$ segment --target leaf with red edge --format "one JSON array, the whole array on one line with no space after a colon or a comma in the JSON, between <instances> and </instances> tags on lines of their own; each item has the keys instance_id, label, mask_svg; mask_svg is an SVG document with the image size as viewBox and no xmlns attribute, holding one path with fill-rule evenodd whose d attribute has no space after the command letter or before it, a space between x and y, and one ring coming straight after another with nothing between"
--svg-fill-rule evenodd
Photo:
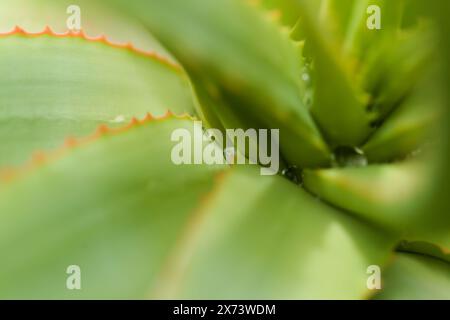
<instances>
[{"instance_id":1,"label":"leaf with red edge","mask_svg":"<svg viewBox=\"0 0 450 320\"><path fill-rule=\"evenodd\" d=\"M129 45L115 44L103 37L91 38L81 33L55 34L48 28L38 34L30 34L17 27L12 33L0 34L0 69L2 73L0 80L0 166L11 165L23 162L33 150L53 148L69 136L84 136L100 124L122 125L134 116L143 117L148 112L161 116L168 110L178 113L194 113L194 106L189 81L179 66L151 52L140 51Z\"/></svg>"}]
</instances>

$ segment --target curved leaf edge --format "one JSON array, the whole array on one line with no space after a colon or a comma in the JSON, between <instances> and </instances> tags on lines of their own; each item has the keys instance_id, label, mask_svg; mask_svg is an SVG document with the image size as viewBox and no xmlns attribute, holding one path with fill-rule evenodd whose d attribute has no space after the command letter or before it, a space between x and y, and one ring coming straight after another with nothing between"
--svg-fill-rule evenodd
<instances>
[{"instance_id":1,"label":"curved leaf edge","mask_svg":"<svg viewBox=\"0 0 450 320\"><path fill-rule=\"evenodd\" d=\"M403 252L419 254L432 258L436 259L441 260L450 264L450 249L445 244L441 244L424 240L402 240L398 245L396 251Z\"/></svg>"},{"instance_id":2,"label":"curved leaf edge","mask_svg":"<svg viewBox=\"0 0 450 320\"><path fill-rule=\"evenodd\" d=\"M53 162L66 155L71 150L75 148L79 148L96 141L102 137L116 135L133 129L134 128L156 121L165 121L171 119L188 120L195 121L199 119L186 113L178 115L175 114L168 109L165 114L156 118L150 113L140 120L135 117L134 116L128 125L116 128L111 128L104 124L98 126L94 133L83 138L77 139L73 137L67 137L63 145L50 152L36 151L32 154L30 161L23 166L10 168L0 168L0 187L4 184L10 183L25 176L31 172L46 164Z\"/></svg>"},{"instance_id":3,"label":"curved leaf edge","mask_svg":"<svg viewBox=\"0 0 450 320\"><path fill-rule=\"evenodd\" d=\"M184 226L174 246L173 246L166 259L157 278L155 287L151 289L148 295L148 299L170 299L175 296L179 288L179 284L184 274L189 259L193 252L196 241L196 231L202 227L202 223L208 213L206 209L214 200L222 190L225 183L232 175L234 170L226 170L218 173L214 178L214 182L212 188L206 193L202 197L195 208L190 212L188 221Z\"/></svg>"},{"instance_id":4,"label":"curved leaf edge","mask_svg":"<svg viewBox=\"0 0 450 320\"><path fill-rule=\"evenodd\" d=\"M123 43L117 43L112 41L104 34L94 37L90 36L82 30L77 32L73 31L68 31L64 33L57 33L52 30L50 26L47 25L41 32L29 32L19 26L17 26L8 32L2 33L0 31L0 39L11 36L23 36L29 38L48 36L56 38L77 38L82 39L88 42L93 42L100 43L113 48L127 50L139 56L147 57L164 65L177 72L183 72L182 67L178 64L159 54L155 51L147 51L139 49L131 42Z\"/></svg>"}]
</instances>

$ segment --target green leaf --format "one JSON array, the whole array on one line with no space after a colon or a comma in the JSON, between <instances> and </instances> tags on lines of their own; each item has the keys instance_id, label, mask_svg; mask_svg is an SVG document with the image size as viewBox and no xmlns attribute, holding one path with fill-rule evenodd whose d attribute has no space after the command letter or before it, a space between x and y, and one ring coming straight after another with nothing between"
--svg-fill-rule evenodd
<instances>
[{"instance_id":1,"label":"green leaf","mask_svg":"<svg viewBox=\"0 0 450 320\"><path fill-rule=\"evenodd\" d=\"M171 147L170 136L174 129L182 128L192 131L192 121L169 119L157 121L145 122L127 130L98 137L72 149L68 149L34 169L19 176L0 188L0 250L2 257L0 268L0 298L54 299L79 298L114 299L147 298L154 286L156 276L162 272L163 263L202 195L210 189L214 178L224 168L217 166L196 165L192 166L177 166L170 161ZM81 269L81 290L67 290L66 285L68 265L78 265Z\"/></svg>"},{"instance_id":2,"label":"green leaf","mask_svg":"<svg viewBox=\"0 0 450 320\"><path fill-rule=\"evenodd\" d=\"M450 264L440 260L421 255L405 253L398 253L394 262L385 272L384 278L384 288L382 292L375 297L376 299L391 300L397 299L406 300L446 300L450 299Z\"/></svg>"},{"instance_id":3,"label":"green leaf","mask_svg":"<svg viewBox=\"0 0 450 320\"><path fill-rule=\"evenodd\" d=\"M155 115L163 115L168 109L178 114L185 112L193 113L194 109L190 86L187 78L180 69L169 62L152 55L142 53L129 47L114 46L102 40L89 40L79 36L55 36L49 31L39 35L30 35L18 30L12 34L0 36L0 69L2 73L0 80L0 165L10 165L24 162L36 148L52 148L62 143L67 136L79 137L90 133L100 124L121 125L130 121L132 117L144 117L148 111Z\"/></svg>"},{"instance_id":4,"label":"green leaf","mask_svg":"<svg viewBox=\"0 0 450 320\"><path fill-rule=\"evenodd\" d=\"M428 242L424 241L402 241L398 246L397 250L404 252L417 253L429 256L435 258L443 260L450 263L450 237L447 233L444 237L438 237L435 235L430 235L424 238L425 239L433 241L433 243Z\"/></svg>"},{"instance_id":5,"label":"green leaf","mask_svg":"<svg viewBox=\"0 0 450 320\"><path fill-rule=\"evenodd\" d=\"M365 94L355 83L355 77L352 73L352 67L347 60L343 58L338 42L326 32L322 32L323 22L327 31L327 21L320 22L317 16L315 1L305 0L299 0L298 3L303 12L300 21L306 36L306 45L311 47L314 64L315 90L314 100L311 111L320 128L329 142L334 146L348 146L357 145L364 141L370 132L370 117L365 108L368 98Z\"/></svg>"},{"instance_id":6,"label":"green leaf","mask_svg":"<svg viewBox=\"0 0 450 320\"><path fill-rule=\"evenodd\" d=\"M344 47L346 38L349 38L351 31L360 25L354 26L359 23L365 14L367 5L365 0L323 0L309 1L309 3L300 3L304 0L285 0L291 3L296 7L296 11L301 17L301 13L305 11L305 5L309 6L309 11L313 18L319 22L322 26L322 36L331 41L337 44L340 43ZM294 32L298 32L297 35L301 35L300 38L305 37L304 30L300 29L301 23L299 23L296 27Z\"/></svg>"},{"instance_id":7,"label":"green leaf","mask_svg":"<svg viewBox=\"0 0 450 320\"><path fill-rule=\"evenodd\" d=\"M346 31L344 43L344 52L360 61L365 61L366 57L372 54L381 52L380 47L384 44L394 45L399 31L402 25L402 20L405 7L405 0L397 0L393 1L387 0L355 0L353 6L353 10L349 22L348 28ZM373 5L380 7L380 17L381 29L369 29L367 25L368 20L374 12L368 12L368 8ZM335 0L332 2L340 2L339 0Z\"/></svg>"},{"instance_id":8,"label":"green leaf","mask_svg":"<svg viewBox=\"0 0 450 320\"><path fill-rule=\"evenodd\" d=\"M370 165L365 167L347 168L335 168L319 170L308 170L304 172L304 183L306 188L322 199L334 205L349 211L356 215L385 228L403 233L425 229L430 226L423 222L427 220L431 223L439 222L442 214L438 212L420 212L420 208L426 204L429 196L433 192L431 164L423 159L399 163L376 165Z\"/></svg>"},{"instance_id":9,"label":"green leaf","mask_svg":"<svg viewBox=\"0 0 450 320\"><path fill-rule=\"evenodd\" d=\"M330 160L327 147L323 141L303 102L301 78L302 65L296 48L289 38L289 32L283 33L280 27L266 16L261 8L240 0L221 0L213 1L193 0L188 2L180 0L159 1L155 0L148 1L136 0L130 1L116 0L122 7L130 10L143 21L165 44L188 71L192 77L208 83L209 101L219 101L219 106L223 103L238 115L245 114L244 123L249 118L258 123L258 127L280 129L281 150L284 157L292 164L303 166L315 166L326 165ZM201 106L205 109L211 108L219 117L222 110L205 103ZM224 127L232 127L233 123L223 123Z\"/></svg>"},{"instance_id":10,"label":"green leaf","mask_svg":"<svg viewBox=\"0 0 450 320\"><path fill-rule=\"evenodd\" d=\"M442 140L442 126L439 121L443 114L443 109L442 86L434 80L439 78L438 73L428 71L421 75L422 79L413 87L407 90L414 90L407 97L403 96L396 102L397 106L392 110L387 119L383 121L379 127L368 140L362 148L368 159L372 162L377 162L390 161L403 158L408 155L419 150L431 142ZM427 151L435 151L429 147Z\"/></svg>"},{"instance_id":11,"label":"green leaf","mask_svg":"<svg viewBox=\"0 0 450 320\"><path fill-rule=\"evenodd\" d=\"M370 162L381 162L390 161L403 158L416 151L420 151L421 147L428 141L432 141L430 138L436 137L436 133L441 127L435 126L441 113L438 106L434 105L436 101L421 101L416 99L407 101L396 109L374 134L362 148Z\"/></svg>"},{"instance_id":12,"label":"green leaf","mask_svg":"<svg viewBox=\"0 0 450 320\"><path fill-rule=\"evenodd\" d=\"M174 297L179 298L240 299L312 299L316 298L345 299L361 298L366 295L367 266L374 264L385 264L394 243L392 236L375 229L321 202L290 182L278 176L260 177L257 170L242 167L231 171L213 191L207 201L196 213L180 240L178 247L167 264L168 268L161 277L159 289L153 293L156 298Z\"/></svg>"},{"instance_id":13,"label":"green leaf","mask_svg":"<svg viewBox=\"0 0 450 320\"><path fill-rule=\"evenodd\" d=\"M431 34L428 28L422 27L407 31L399 32L395 38L388 38L379 44L376 50L371 50L367 55L368 57L361 69L361 80L363 88L372 95L369 108L375 120L383 120L405 100L417 92L421 93L436 92L436 81L439 77L439 72L434 69L439 68L440 56L432 52L436 47L436 37ZM429 94L429 98L433 98L433 94Z\"/></svg>"},{"instance_id":14,"label":"green leaf","mask_svg":"<svg viewBox=\"0 0 450 320\"><path fill-rule=\"evenodd\" d=\"M16 0L8 2L4 1L0 3L0 32L6 32L12 30L15 26L19 26L31 32L39 32L47 26L58 33L62 33L68 31L68 21L72 23L73 13L68 13L68 8L76 4L80 9L81 29L90 36L98 36L104 34L111 40L115 42L126 43L130 42L139 49L157 52L165 57L171 58L171 56L140 22L126 14L117 10L105 1L81 0L74 1L70 0Z\"/></svg>"}]
</instances>

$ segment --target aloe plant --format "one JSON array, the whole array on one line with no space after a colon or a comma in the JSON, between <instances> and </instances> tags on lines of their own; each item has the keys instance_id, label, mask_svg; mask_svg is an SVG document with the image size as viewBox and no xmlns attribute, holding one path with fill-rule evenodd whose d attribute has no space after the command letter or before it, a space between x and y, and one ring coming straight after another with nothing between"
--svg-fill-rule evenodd
<instances>
[{"instance_id":1,"label":"aloe plant","mask_svg":"<svg viewBox=\"0 0 450 320\"><path fill-rule=\"evenodd\" d=\"M102 1L82 2L84 32L54 32L60 20L55 18L56 7L67 3L36 0L27 3L40 6L41 12L30 10L12 31L0 34L0 255L0 298L137 299L187 298L352 299L450 299L450 219L447 192L448 133L445 83L450 74L445 56L449 48L443 30L448 27L437 6L413 0L267 0L255 1L233 0L113 0L107 8ZM283 168L277 176L261 176L256 165L176 165L170 160L172 131L182 128L192 132L194 120L202 120L206 127L223 130L231 128L279 129ZM381 10L381 30L368 30L366 9L375 3ZM68 290L66 269L73 264L81 269L81 290ZM43 32L29 31L19 24L40 20L44 11L52 12ZM372 265L381 268L382 289L373 290L367 285ZM23 1L11 6L0 5L2 16L12 16L26 7ZM134 45L112 41L117 32L138 42ZM118 28L106 18L113 12L122 27ZM104 35L88 34L100 30Z\"/></svg>"}]
</instances>

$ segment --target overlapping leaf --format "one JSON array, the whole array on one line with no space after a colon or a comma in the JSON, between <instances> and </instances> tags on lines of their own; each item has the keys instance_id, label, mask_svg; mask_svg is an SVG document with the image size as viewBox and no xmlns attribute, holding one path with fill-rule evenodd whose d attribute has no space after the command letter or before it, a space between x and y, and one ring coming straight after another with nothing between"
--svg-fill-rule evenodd
<instances>
[{"instance_id":1,"label":"overlapping leaf","mask_svg":"<svg viewBox=\"0 0 450 320\"><path fill-rule=\"evenodd\" d=\"M224 168L197 166L175 167L170 161L169 132L180 127L190 128L190 121L170 119L102 137L73 150L63 150L66 156L33 169L0 188L0 249L6 261L0 267L0 294L5 297L112 298L146 297L217 298L366 298L367 266L374 264L383 266L397 239L387 229L405 237L396 250L416 253L398 253L394 264L386 269L386 285L379 298L448 298L448 216L441 186L444 175L437 180L435 158L447 154L436 145L425 149L437 155L407 161L355 168L309 169L304 172L304 185L317 199L281 177L260 177L254 169L233 170L220 181L205 203L198 205L200 196L211 189L213 176ZM292 164L307 168L330 164L329 152L304 102L306 94L315 93L311 112L331 146L362 145L370 162L403 160L430 138L428 127L440 114L440 87L435 91L436 75L422 72L434 68L429 57L434 41L413 22L418 13L406 6L407 23L402 21L403 1L336 1L282 0L283 24L292 25L299 12L302 18L295 31L307 39L305 55L313 62L307 66L288 36L262 7L236 0L205 0L127 1L117 0L156 32L188 69L202 107L200 114L213 127L280 127L283 156ZM33 149L52 146L66 134L80 135L105 122L119 123L151 111L158 113L169 108L179 111L193 111L186 78L150 58L80 38L31 37L23 35L0 40L6 50L0 51L0 66L7 71L0 89L0 136L8 139L0 156L18 159ZM365 7L372 2L381 6L385 16L381 33L370 32L365 25ZM82 266L84 289L79 293L65 290L65 270L70 263ZM304 78L313 77L314 82L305 93ZM411 34L401 32L399 27L409 24ZM267 0L264 4L271 8L273 0ZM408 55L418 45L422 49ZM438 201L428 203L433 194ZM32 49L36 56L26 55Z\"/></svg>"},{"instance_id":2,"label":"overlapping leaf","mask_svg":"<svg viewBox=\"0 0 450 320\"><path fill-rule=\"evenodd\" d=\"M406 252L422 254L433 258L442 260L450 263L450 237L448 234L444 235L429 235L422 239L426 239L431 242L412 240L414 241L403 241L399 244L398 249L399 251ZM416 239L420 239L418 236Z\"/></svg>"},{"instance_id":3,"label":"overlapping leaf","mask_svg":"<svg viewBox=\"0 0 450 320\"><path fill-rule=\"evenodd\" d=\"M90 36L99 36L104 35L115 42L126 43L131 42L138 48L142 50L153 51L157 52L165 57L171 58L170 53L162 47L160 43L152 36L141 22L117 10L105 1L77 0L76 2L69 0L16 0L12 1L2 1L0 4L0 32L6 32L18 25L31 32L38 32L48 26L58 33L66 32L68 28L74 27L73 23L79 19L83 31ZM81 11L77 12L73 11L74 6L78 7Z\"/></svg>"},{"instance_id":4,"label":"overlapping leaf","mask_svg":"<svg viewBox=\"0 0 450 320\"><path fill-rule=\"evenodd\" d=\"M357 145L365 139L370 131L370 117L365 108L368 98L361 89L357 86L351 73L352 70L348 60L343 59L342 50L332 33L322 31L322 24L328 31L329 21L319 19L315 1L299 0L298 4L301 10L300 26L305 34L307 43L311 48L314 59L315 91L314 101L311 111L318 124L331 144L335 146Z\"/></svg>"},{"instance_id":5,"label":"overlapping leaf","mask_svg":"<svg viewBox=\"0 0 450 320\"><path fill-rule=\"evenodd\" d=\"M403 233L425 229L431 226L423 223L427 220L431 223L435 223L439 217L444 217L445 213L426 214L419 209L424 206L433 189L429 177L433 172L425 160L421 159L423 161L415 160L394 164L372 165L366 167L348 168L333 168L314 171L310 170L304 172L304 181L306 188L323 199L335 205L351 212L383 227Z\"/></svg>"},{"instance_id":6,"label":"overlapping leaf","mask_svg":"<svg viewBox=\"0 0 450 320\"><path fill-rule=\"evenodd\" d=\"M105 134L84 142L80 146L60 151L56 160L53 155L48 161L19 176L0 188L0 249L2 262L0 266L0 298L146 298L152 288L170 249L203 195L210 189L215 176L223 168L216 166L176 166L170 161L171 147L170 136L174 129L183 128L192 132L192 122L188 120L168 119L147 121L116 133ZM81 267L82 290L68 290L66 286L66 270L71 264Z\"/></svg>"},{"instance_id":7,"label":"overlapping leaf","mask_svg":"<svg viewBox=\"0 0 450 320\"><path fill-rule=\"evenodd\" d=\"M329 160L326 147L303 102L301 94L301 64L295 46L290 42L288 33L283 34L277 24L269 20L261 8L256 8L244 1L236 0L226 0L210 1L196 0L187 2L179 0L159 1L126 1L116 0L125 8L129 9L142 19L175 55L193 77L207 83L210 104L202 106L206 109L212 109L215 114L221 112L214 103L215 99L223 102L245 122L250 118L259 123L259 127L282 129L282 133L280 137L282 153L290 163L302 166L317 166L327 164ZM223 123L224 127L234 128L237 123Z\"/></svg>"},{"instance_id":8,"label":"overlapping leaf","mask_svg":"<svg viewBox=\"0 0 450 320\"><path fill-rule=\"evenodd\" d=\"M192 114L194 109L190 86L187 79L179 67L155 55L138 51L129 46L115 46L103 39L88 39L80 35L54 35L49 29L38 35L30 35L18 29L13 33L0 36L0 68L2 72L0 80L0 166L20 163L28 159L34 150L51 148L62 143L67 136L83 136L94 130L99 124L122 125L133 117L142 117L148 112L161 116L169 109L176 113L188 112Z\"/></svg>"},{"instance_id":9,"label":"overlapping leaf","mask_svg":"<svg viewBox=\"0 0 450 320\"><path fill-rule=\"evenodd\" d=\"M384 278L384 290L375 297L378 299L386 299L393 300L397 299L404 300L446 300L450 299L450 264L446 262L421 255L405 253L398 253L393 265L389 267Z\"/></svg>"},{"instance_id":10,"label":"overlapping leaf","mask_svg":"<svg viewBox=\"0 0 450 320\"><path fill-rule=\"evenodd\" d=\"M263 299L310 299L314 298L355 299L366 295L367 266L374 264L382 265L386 262L395 239L391 235L381 232L326 205L281 177L260 177L257 170L239 168L224 177L220 185L196 214L194 221L183 234L178 247L169 261L160 286L161 290L154 293L156 297L240 299L256 298Z\"/></svg>"}]
</instances>

